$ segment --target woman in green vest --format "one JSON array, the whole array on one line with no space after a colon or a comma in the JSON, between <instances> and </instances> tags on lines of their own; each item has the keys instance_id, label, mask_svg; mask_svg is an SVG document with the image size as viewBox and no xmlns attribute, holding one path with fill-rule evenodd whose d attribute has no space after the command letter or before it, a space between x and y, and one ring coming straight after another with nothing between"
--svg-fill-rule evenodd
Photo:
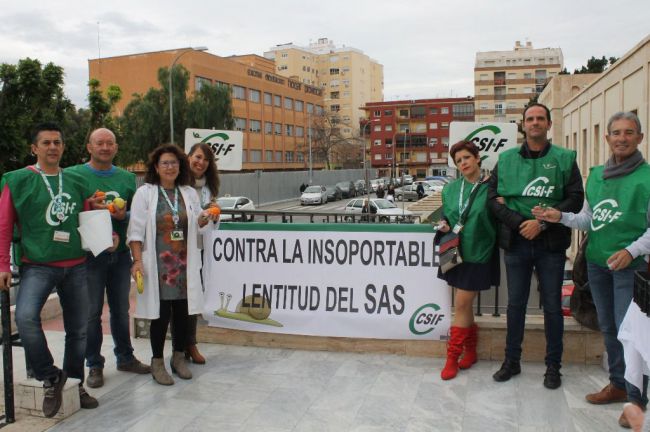
<instances>
[{"instance_id":1,"label":"woman in green vest","mask_svg":"<svg viewBox=\"0 0 650 432\"><path fill-rule=\"evenodd\" d=\"M496 245L496 223L487 207L487 179L481 176L481 162L478 148L473 142L461 141L451 147L450 154L461 176L444 187L442 194L444 216L437 229L444 234L453 231L460 235L460 248L463 262L443 273L439 267L438 276L455 289L454 305L455 313L450 332L447 348L447 360L440 377L444 380L455 378L459 369L469 369L477 360L478 328L475 323L472 308L477 292L499 284L499 257Z\"/></svg>"}]
</instances>

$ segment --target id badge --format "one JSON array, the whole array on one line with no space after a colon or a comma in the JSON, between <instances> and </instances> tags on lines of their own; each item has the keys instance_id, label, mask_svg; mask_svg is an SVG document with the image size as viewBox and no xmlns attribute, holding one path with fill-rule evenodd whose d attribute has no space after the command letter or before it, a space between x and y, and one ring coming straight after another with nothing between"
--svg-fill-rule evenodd
<instances>
[{"instance_id":1,"label":"id badge","mask_svg":"<svg viewBox=\"0 0 650 432\"><path fill-rule=\"evenodd\" d=\"M454 234L458 234L462 231L463 227L464 226L458 223L453 227L453 232Z\"/></svg>"},{"instance_id":2,"label":"id badge","mask_svg":"<svg viewBox=\"0 0 650 432\"><path fill-rule=\"evenodd\" d=\"M184 239L184 234L182 230L174 230L170 232L171 241L183 241Z\"/></svg>"},{"instance_id":3,"label":"id badge","mask_svg":"<svg viewBox=\"0 0 650 432\"><path fill-rule=\"evenodd\" d=\"M56 230L58 231L54 231L53 240L54 241L56 242L69 243L70 239L70 233L65 231L60 231Z\"/></svg>"}]
</instances>

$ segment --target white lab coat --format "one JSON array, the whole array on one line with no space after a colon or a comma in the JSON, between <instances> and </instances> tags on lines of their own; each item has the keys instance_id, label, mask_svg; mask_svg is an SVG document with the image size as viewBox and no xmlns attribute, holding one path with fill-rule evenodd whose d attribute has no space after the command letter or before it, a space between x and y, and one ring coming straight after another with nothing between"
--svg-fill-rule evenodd
<instances>
[{"instance_id":1,"label":"white lab coat","mask_svg":"<svg viewBox=\"0 0 650 432\"><path fill-rule=\"evenodd\" d=\"M160 303L159 283L156 250L156 213L159 186L146 183L136 191L131 204L130 219L127 234L127 245L134 241L139 241L143 243L142 260L144 275L144 293L137 295L135 317L149 319L159 319ZM200 204L199 197L195 189L189 186L179 186L180 191L185 203L188 221L187 250L187 283L188 311L190 315L203 313L203 294L200 276L200 271L202 266L200 249L197 244L198 234L214 228L214 224L208 224L199 230L198 223L198 218L202 210Z\"/></svg>"}]
</instances>

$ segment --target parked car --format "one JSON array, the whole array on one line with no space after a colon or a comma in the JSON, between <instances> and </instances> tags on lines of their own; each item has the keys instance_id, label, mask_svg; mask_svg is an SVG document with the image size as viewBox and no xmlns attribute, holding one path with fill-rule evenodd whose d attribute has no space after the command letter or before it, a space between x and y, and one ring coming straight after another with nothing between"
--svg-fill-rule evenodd
<instances>
[{"instance_id":1,"label":"parked car","mask_svg":"<svg viewBox=\"0 0 650 432\"><path fill-rule=\"evenodd\" d=\"M410 184L395 189L395 199L399 201L407 200L408 201L418 200L417 188L417 184ZM422 182L424 189L425 196L430 196L435 192L430 185L426 182Z\"/></svg>"},{"instance_id":2,"label":"parked car","mask_svg":"<svg viewBox=\"0 0 650 432\"><path fill-rule=\"evenodd\" d=\"M255 206L252 200L246 197L242 196L225 196L217 199L217 203L221 209L226 210L255 210ZM221 221L236 220L243 220L242 215L232 214L222 214L220 218ZM252 222L254 219L254 215L250 215L247 220Z\"/></svg>"},{"instance_id":3,"label":"parked car","mask_svg":"<svg viewBox=\"0 0 650 432\"><path fill-rule=\"evenodd\" d=\"M342 198L342 192L340 188L336 185L327 185L329 186L325 186L327 194L327 201L334 201L341 200Z\"/></svg>"},{"instance_id":4,"label":"parked car","mask_svg":"<svg viewBox=\"0 0 650 432\"><path fill-rule=\"evenodd\" d=\"M446 184L453 180L451 177L447 176L428 176L424 179L425 181L432 180L438 180L443 182Z\"/></svg>"},{"instance_id":5,"label":"parked car","mask_svg":"<svg viewBox=\"0 0 650 432\"><path fill-rule=\"evenodd\" d=\"M444 181L440 180L427 180L423 182L431 187L432 191L436 192L441 193L443 189L446 184ZM421 182L417 181L416 184Z\"/></svg>"},{"instance_id":6,"label":"parked car","mask_svg":"<svg viewBox=\"0 0 650 432\"><path fill-rule=\"evenodd\" d=\"M413 183L413 176L408 174L406 174L403 176L404 180L404 185L409 185Z\"/></svg>"},{"instance_id":7,"label":"parked car","mask_svg":"<svg viewBox=\"0 0 650 432\"><path fill-rule=\"evenodd\" d=\"M366 194L365 180L357 180L354 182L356 188L357 196L360 195Z\"/></svg>"},{"instance_id":8,"label":"parked car","mask_svg":"<svg viewBox=\"0 0 650 432\"><path fill-rule=\"evenodd\" d=\"M314 185L306 188L300 197L300 201L301 205L318 204L323 204L328 201L327 192L325 186L318 185Z\"/></svg>"},{"instance_id":9,"label":"parked car","mask_svg":"<svg viewBox=\"0 0 650 432\"><path fill-rule=\"evenodd\" d=\"M356 188L353 182L351 181L342 181L344 182L340 182L336 183L336 185L341 191L343 197L348 198L352 198L357 196L357 193Z\"/></svg>"},{"instance_id":10,"label":"parked car","mask_svg":"<svg viewBox=\"0 0 650 432\"><path fill-rule=\"evenodd\" d=\"M373 179L369 181L370 185L370 189L371 188L373 192L376 192L378 188L379 185L384 183L379 179Z\"/></svg>"},{"instance_id":11,"label":"parked car","mask_svg":"<svg viewBox=\"0 0 650 432\"><path fill-rule=\"evenodd\" d=\"M403 215L406 216L412 216L414 212L399 208L392 202L388 200L379 198L372 198L368 201L371 208L371 214L375 213L379 221L386 222L390 221L393 222L399 217ZM350 214L361 215L365 198L357 198L348 202L345 207L344 212Z\"/></svg>"}]
</instances>

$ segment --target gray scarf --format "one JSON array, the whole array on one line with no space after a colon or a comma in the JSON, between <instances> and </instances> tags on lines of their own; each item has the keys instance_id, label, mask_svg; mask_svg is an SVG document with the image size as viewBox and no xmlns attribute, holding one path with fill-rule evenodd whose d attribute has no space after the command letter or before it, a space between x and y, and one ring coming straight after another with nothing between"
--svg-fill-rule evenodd
<instances>
[{"instance_id":1,"label":"gray scarf","mask_svg":"<svg viewBox=\"0 0 650 432\"><path fill-rule=\"evenodd\" d=\"M645 160L640 151L636 150L629 158L618 164L616 164L613 154L605 164L603 174L603 179L605 180L626 175L632 172L646 161Z\"/></svg>"}]
</instances>

